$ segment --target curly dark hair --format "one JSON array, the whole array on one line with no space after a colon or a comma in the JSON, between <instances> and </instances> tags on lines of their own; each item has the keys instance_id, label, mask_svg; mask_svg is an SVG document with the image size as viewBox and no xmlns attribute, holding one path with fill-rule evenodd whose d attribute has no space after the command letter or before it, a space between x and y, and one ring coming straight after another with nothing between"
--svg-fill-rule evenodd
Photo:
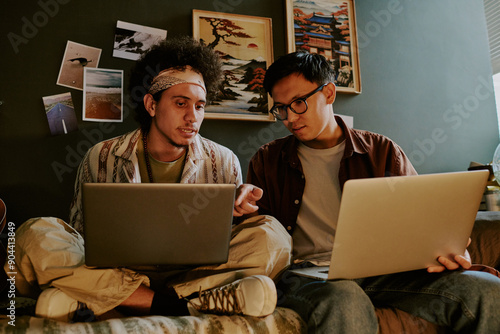
<instances>
[{"instance_id":1,"label":"curly dark hair","mask_svg":"<svg viewBox=\"0 0 500 334\"><path fill-rule=\"evenodd\" d=\"M138 60L132 70L129 85L130 96L136 105L135 110L135 120L139 122L143 130L149 131L151 123L151 117L144 107L143 98L147 93L153 79L157 75L162 71L170 68L181 69L189 65L197 72L202 75L207 91L207 99L210 100L217 94L222 77L222 67L219 55L213 49L194 39L187 36L170 38L154 46ZM162 92L157 92L153 97L156 101L160 100Z\"/></svg>"},{"instance_id":2,"label":"curly dark hair","mask_svg":"<svg viewBox=\"0 0 500 334\"><path fill-rule=\"evenodd\" d=\"M282 56L267 69L263 85L266 91L271 94L272 89L279 80L292 74L302 74L308 81L313 82L319 85L329 82L334 82L335 74L333 69L324 56L317 54L312 54L306 51L299 51Z\"/></svg>"}]
</instances>

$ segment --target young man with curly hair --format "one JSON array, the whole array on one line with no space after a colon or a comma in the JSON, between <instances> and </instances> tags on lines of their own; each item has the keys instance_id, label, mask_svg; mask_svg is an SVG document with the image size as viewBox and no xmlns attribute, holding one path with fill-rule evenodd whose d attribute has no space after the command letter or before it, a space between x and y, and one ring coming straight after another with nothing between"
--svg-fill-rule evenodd
<instances>
[{"instance_id":1,"label":"young man with curly hair","mask_svg":"<svg viewBox=\"0 0 500 334\"><path fill-rule=\"evenodd\" d=\"M128 315L186 315L200 311L204 312L264 316L273 312L276 305L276 290L272 279L288 265L291 251L290 238L282 226L273 217L257 216L246 220L233 227L228 263L187 270L176 268L122 268L100 269L85 267L83 235L85 221L82 212L82 184L89 182L135 183L148 182L191 183L229 183L238 185L233 215L239 217L257 210L255 203L262 195L262 189L243 183L238 158L228 149L199 135L207 101L218 88L221 77L221 63L215 51L188 37L166 40L151 49L138 61L132 73L130 84L131 95L139 101L135 111L140 128L121 136L98 143L88 151L78 170L69 224L55 218L36 218L23 223L17 231L16 259L19 274L16 283L19 294L38 297L36 312L38 316L69 321L76 312L77 304L83 305L98 316L117 310Z\"/></svg>"}]
</instances>

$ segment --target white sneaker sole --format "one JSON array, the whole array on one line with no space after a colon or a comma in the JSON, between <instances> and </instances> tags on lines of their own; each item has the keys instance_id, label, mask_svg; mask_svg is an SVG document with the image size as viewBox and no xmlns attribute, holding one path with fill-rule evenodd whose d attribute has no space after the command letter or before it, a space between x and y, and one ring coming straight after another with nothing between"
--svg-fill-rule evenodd
<instances>
[{"instance_id":1,"label":"white sneaker sole","mask_svg":"<svg viewBox=\"0 0 500 334\"><path fill-rule=\"evenodd\" d=\"M50 288L43 291L40 295L37 301L35 309L35 316L40 317L47 318L59 321L68 322L72 319L71 318L78 307L78 301L70 297L63 292L56 288Z\"/></svg>"}]
</instances>

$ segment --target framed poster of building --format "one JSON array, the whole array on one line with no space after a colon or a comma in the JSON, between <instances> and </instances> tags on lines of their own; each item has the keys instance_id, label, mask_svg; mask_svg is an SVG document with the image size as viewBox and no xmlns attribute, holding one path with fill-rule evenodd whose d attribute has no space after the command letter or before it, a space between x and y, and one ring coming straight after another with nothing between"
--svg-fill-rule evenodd
<instances>
[{"instance_id":1,"label":"framed poster of building","mask_svg":"<svg viewBox=\"0 0 500 334\"><path fill-rule=\"evenodd\" d=\"M313 53L323 55L330 63L335 72L337 91L351 93L361 93L361 86L356 25L354 0L316 0L312 1L286 0L287 19L287 51L291 52L303 50Z\"/></svg>"}]
</instances>

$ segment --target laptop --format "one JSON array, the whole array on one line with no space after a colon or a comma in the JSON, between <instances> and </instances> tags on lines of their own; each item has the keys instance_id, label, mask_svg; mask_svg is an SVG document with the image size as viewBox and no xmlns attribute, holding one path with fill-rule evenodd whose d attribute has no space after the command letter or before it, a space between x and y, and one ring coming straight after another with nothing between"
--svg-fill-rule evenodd
<instances>
[{"instance_id":1,"label":"laptop","mask_svg":"<svg viewBox=\"0 0 500 334\"><path fill-rule=\"evenodd\" d=\"M451 254L463 254L466 247L489 175L488 171L472 171L408 176L348 180L345 184L342 195L335 238L329 267L318 266L291 270L296 274L321 280L344 279L353 279L421 269L434 265L438 265L437 258L443 256L451 258Z\"/></svg>"},{"instance_id":2,"label":"laptop","mask_svg":"<svg viewBox=\"0 0 500 334\"><path fill-rule=\"evenodd\" d=\"M83 188L84 235L85 245L85 264L91 266L108 267L155 265L177 265L181 266L219 264L227 262L228 256L236 186L232 184L124 183L85 183Z\"/></svg>"}]
</instances>

